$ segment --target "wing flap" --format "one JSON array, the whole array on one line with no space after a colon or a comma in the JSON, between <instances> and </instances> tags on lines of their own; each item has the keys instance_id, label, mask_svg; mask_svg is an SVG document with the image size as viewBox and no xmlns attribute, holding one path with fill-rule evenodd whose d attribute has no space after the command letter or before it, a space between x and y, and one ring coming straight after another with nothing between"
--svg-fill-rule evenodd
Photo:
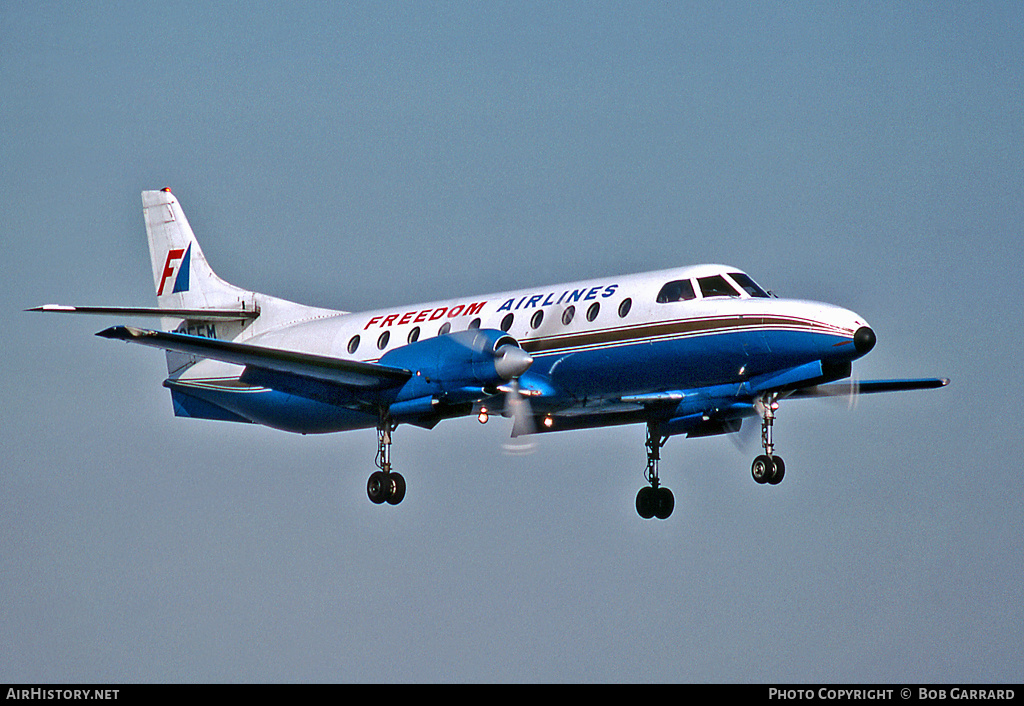
<instances>
[{"instance_id":1,"label":"wing flap","mask_svg":"<svg viewBox=\"0 0 1024 706\"><path fill-rule=\"evenodd\" d=\"M394 367L286 350L184 334L156 331L126 326L117 326L103 330L95 335L105 338L130 342L199 356L268 371L285 376L291 375L306 380L312 379L355 390L375 390L399 387L413 375L410 371Z\"/></svg>"}]
</instances>

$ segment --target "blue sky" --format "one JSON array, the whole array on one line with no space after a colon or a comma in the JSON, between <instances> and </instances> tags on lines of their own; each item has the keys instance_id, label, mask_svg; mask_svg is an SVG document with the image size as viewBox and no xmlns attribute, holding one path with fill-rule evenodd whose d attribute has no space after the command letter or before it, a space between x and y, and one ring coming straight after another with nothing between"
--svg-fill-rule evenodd
<instances>
[{"instance_id":1,"label":"blue sky","mask_svg":"<svg viewBox=\"0 0 1024 706\"><path fill-rule=\"evenodd\" d=\"M3 360L0 603L0 681L403 681L1020 682L1023 632L1021 442L1020 278L1024 216L1024 7L1019 3L209 3L5 3L0 9L0 227L6 249L0 279ZM748 473L754 447L739 450L727 439L671 440L663 450L662 479L676 494L676 512L667 522L643 522L632 506L645 469L642 427L550 435L526 458L501 453L510 425L463 420L396 432L393 460L410 485L399 508L375 508L364 497L375 448L373 431L314 437L172 417L160 353L95 338L110 321L23 313L42 303L153 305L139 191L172 186L218 274L242 286L317 305L357 310L703 262L733 263L779 294L835 302L867 317L880 343L854 370L860 378L950 376L944 391L861 398L855 408L800 400L783 405L774 431L788 474L780 487L755 486Z\"/></svg>"}]
</instances>

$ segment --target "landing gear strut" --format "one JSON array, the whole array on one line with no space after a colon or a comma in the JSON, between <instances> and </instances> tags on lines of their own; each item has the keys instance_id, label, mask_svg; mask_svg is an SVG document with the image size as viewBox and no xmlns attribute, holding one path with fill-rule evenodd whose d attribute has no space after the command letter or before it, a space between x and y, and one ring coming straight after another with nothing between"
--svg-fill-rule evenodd
<instances>
[{"instance_id":1,"label":"landing gear strut","mask_svg":"<svg viewBox=\"0 0 1024 706\"><path fill-rule=\"evenodd\" d=\"M775 416L775 411L778 407L777 394L770 394L761 398L756 406L761 415L761 428L762 446L765 453L756 457L752 464L751 471L754 481L760 484L766 484L776 485L782 481L785 473L785 464L782 458L774 455L774 446L772 436L772 432Z\"/></svg>"},{"instance_id":2,"label":"landing gear strut","mask_svg":"<svg viewBox=\"0 0 1024 706\"><path fill-rule=\"evenodd\" d=\"M404 499L406 492L406 485L404 477L400 474L391 470L390 451L391 443L391 434L397 426L388 415L382 413L377 427L378 445L376 464L379 470L371 474L367 483L367 493L370 501L377 505L386 502L392 505L397 505Z\"/></svg>"},{"instance_id":3,"label":"landing gear strut","mask_svg":"<svg viewBox=\"0 0 1024 706\"><path fill-rule=\"evenodd\" d=\"M639 515L646 520L655 517L659 519L667 519L671 514L674 508L674 496L668 488L661 486L658 471L658 464L660 460L660 449L667 440L666 436L661 435L656 422L650 421L647 425L647 467L645 473L645 479L651 484L640 489L636 497L636 508Z\"/></svg>"}]
</instances>

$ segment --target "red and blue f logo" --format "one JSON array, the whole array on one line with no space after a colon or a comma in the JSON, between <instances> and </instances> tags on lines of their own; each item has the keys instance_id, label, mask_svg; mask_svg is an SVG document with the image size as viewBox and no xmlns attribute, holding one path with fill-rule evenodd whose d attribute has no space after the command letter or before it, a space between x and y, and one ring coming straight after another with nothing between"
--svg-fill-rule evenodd
<instances>
[{"instance_id":1,"label":"red and blue f logo","mask_svg":"<svg viewBox=\"0 0 1024 706\"><path fill-rule=\"evenodd\" d=\"M189 287L190 253L191 243L187 249L172 249L168 251L157 295L162 296L167 279L174 278L171 294L188 291Z\"/></svg>"}]
</instances>

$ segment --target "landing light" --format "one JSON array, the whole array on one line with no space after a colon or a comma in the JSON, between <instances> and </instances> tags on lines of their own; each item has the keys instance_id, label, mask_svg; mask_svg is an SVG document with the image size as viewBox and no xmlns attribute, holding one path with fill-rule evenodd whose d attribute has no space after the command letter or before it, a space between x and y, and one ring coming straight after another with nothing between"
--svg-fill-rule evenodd
<instances>
[{"instance_id":1,"label":"landing light","mask_svg":"<svg viewBox=\"0 0 1024 706\"><path fill-rule=\"evenodd\" d=\"M547 415L543 420L543 424L546 428L550 428L554 425L554 421L551 415Z\"/></svg>"},{"instance_id":2,"label":"landing light","mask_svg":"<svg viewBox=\"0 0 1024 706\"><path fill-rule=\"evenodd\" d=\"M478 420L481 424L485 424L488 421L489 417L487 409L485 407L481 407L480 411L478 415Z\"/></svg>"}]
</instances>

